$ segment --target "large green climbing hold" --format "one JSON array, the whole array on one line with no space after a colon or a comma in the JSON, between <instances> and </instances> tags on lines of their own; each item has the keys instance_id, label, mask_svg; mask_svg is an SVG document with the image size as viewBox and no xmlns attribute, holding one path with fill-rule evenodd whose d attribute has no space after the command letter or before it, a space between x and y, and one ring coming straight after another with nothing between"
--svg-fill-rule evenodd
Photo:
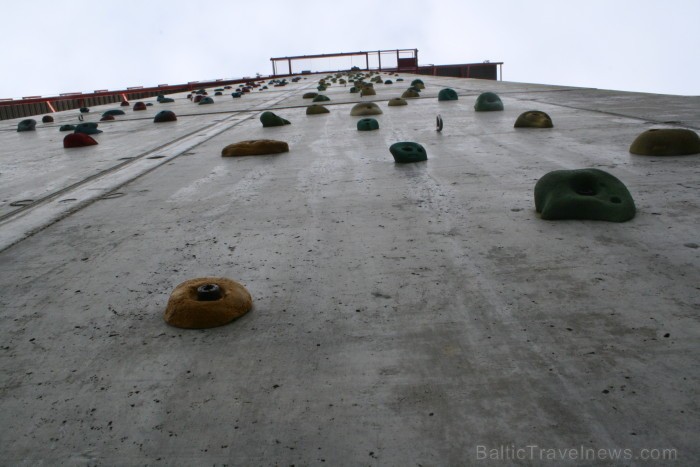
<instances>
[{"instance_id":1,"label":"large green climbing hold","mask_svg":"<svg viewBox=\"0 0 700 467\"><path fill-rule=\"evenodd\" d=\"M686 129L650 129L640 134L630 146L629 152L638 155L663 156L675 156L696 154L700 153L700 139L694 131Z\"/></svg>"},{"instance_id":2,"label":"large green climbing hold","mask_svg":"<svg viewBox=\"0 0 700 467\"><path fill-rule=\"evenodd\" d=\"M20 121L17 128L17 132L31 131L35 131L36 124L37 124L36 120L32 119L27 119Z\"/></svg>"},{"instance_id":3,"label":"large green climbing hold","mask_svg":"<svg viewBox=\"0 0 700 467\"><path fill-rule=\"evenodd\" d=\"M427 160L427 154L423 146L414 142L398 142L390 145L390 151L393 156L396 163L407 163L418 162Z\"/></svg>"},{"instance_id":4,"label":"large green climbing hold","mask_svg":"<svg viewBox=\"0 0 700 467\"><path fill-rule=\"evenodd\" d=\"M278 116L272 112L266 111L261 114L260 120L264 127L270 127L283 126L290 123L289 121Z\"/></svg>"},{"instance_id":5,"label":"large green climbing hold","mask_svg":"<svg viewBox=\"0 0 700 467\"><path fill-rule=\"evenodd\" d=\"M378 106L378 105L372 102L362 102L364 103L359 103L353 106L351 110L351 116L363 116L378 115L383 113L381 109Z\"/></svg>"},{"instance_id":6,"label":"large green climbing hold","mask_svg":"<svg viewBox=\"0 0 700 467\"><path fill-rule=\"evenodd\" d=\"M626 222L635 216L636 208L632 197L625 185L618 179L612 175L599 169L588 168L575 170L559 170L547 173L537 181L534 190L536 211L541 213L542 219L551 220L564 220L568 219L587 220L598 220L616 222Z\"/></svg>"},{"instance_id":7,"label":"large green climbing hold","mask_svg":"<svg viewBox=\"0 0 700 467\"><path fill-rule=\"evenodd\" d=\"M475 111L503 111L504 107L502 102L500 98L497 94L490 92L486 92L479 95L474 106Z\"/></svg>"},{"instance_id":8,"label":"large green climbing hold","mask_svg":"<svg viewBox=\"0 0 700 467\"><path fill-rule=\"evenodd\" d=\"M438 100L441 101L447 101L458 100L458 97L457 92L450 88L445 88L440 91L438 95Z\"/></svg>"},{"instance_id":9,"label":"large green climbing hold","mask_svg":"<svg viewBox=\"0 0 700 467\"><path fill-rule=\"evenodd\" d=\"M117 109L112 109L105 111L102 115L102 117L120 115L125 115L125 113L123 110Z\"/></svg>"},{"instance_id":10,"label":"large green climbing hold","mask_svg":"<svg viewBox=\"0 0 700 467\"><path fill-rule=\"evenodd\" d=\"M320 102L329 101L331 100L328 96L320 94L313 98L312 102Z\"/></svg>"},{"instance_id":11,"label":"large green climbing hold","mask_svg":"<svg viewBox=\"0 0 700 467\"><path fill-rule=\"evenodd\" d=\"M313 104L306 108L306 115L314 115L321 114L330 113L329 109L328 109L322 105L317 104Z\"/></svg>"},{"instance_id":12,"label":"large green climbing hold","mask_svg":"<svg viewBox=\"0 0 700 467\"><path fill-rule=\"evenodd\" d=\"M199 101L198 105L204 105L213 104L214 102L214 100L210 97L206 96L208 97L204 97Z\"/></svg>"},{"instance_id":13,"label":"large green climbing hold","mask_svg":"<svg viewBox=\"0 0 700 467\"><path fill-rule=\"evenodd\" d=\"M377 120L373 118L365 118L358 121L357 126L357 131L370 131L379 129L379 124Z\"/></svg>"},{"instance_id":14,"label":"large green climbing hold","mask_svg":"<svg viewBox=\"0 0 700 467\"><path fill-rule=\"evenodd\" d=\"M97 129L99 123L91 122L85 122L77 125L75 129L75 133L94 134L102 133L102 130Z\"/></svg>"},{"instance_id":15,"label":"large green climbing hold","mask_svg":"<svg viewBox=\"0 0 700 467\"><path fill-rule=\"evenodd\" d=\"M170 122L178 120L177 119L176 114L173 112L169 110L164 110L157 113L154 118L154 123Z\"/></svg>"},{"instance_id":16,"label":"large green climbing hold","mask_svg":"<svg viewBox=\"0 0 700 467\"><path fill-rule=\"evenodd\" d=\"M534 110L530 111L527 111L521 114L517 119L514 125L515 128L553 128L553 124L549 115L541 111Z\"/></svg>"}]
</instances>

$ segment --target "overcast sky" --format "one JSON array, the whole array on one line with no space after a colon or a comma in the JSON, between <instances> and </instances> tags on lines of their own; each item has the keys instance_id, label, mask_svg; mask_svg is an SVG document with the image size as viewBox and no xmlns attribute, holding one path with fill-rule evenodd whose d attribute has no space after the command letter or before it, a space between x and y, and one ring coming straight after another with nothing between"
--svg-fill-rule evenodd
<instances>
[{"instance_id":1,"label":"overcast sky","mask_svg":"<svg viewBox=\"0 0 700 467\"><path fill-rule=\"evenodd\" d=\"M272 74L271 57L400 48L419 49L419 64L447 64L503 61L503 80L673 94L700 95L700 0L536 0L456 0L348 1L285 0L198 2L154 0L86 1L63 0L3 1L3 30L0 41L0 98L58 94L68 92L185 83L189 81Z\"/></svg>"}]
</instances>

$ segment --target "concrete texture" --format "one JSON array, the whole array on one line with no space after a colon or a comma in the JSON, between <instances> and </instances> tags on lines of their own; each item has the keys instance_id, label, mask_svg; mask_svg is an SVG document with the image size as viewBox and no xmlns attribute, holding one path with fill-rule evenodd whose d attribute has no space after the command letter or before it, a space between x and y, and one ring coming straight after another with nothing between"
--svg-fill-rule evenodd
<instances>
[{"instance_id":1,"label":"concrete texture","mask_svg":"<svg viewBox=\"0 0 700 467\"><path fill-rule=\"evenodd\" d=\"M314 78L233 99L229 93L202 107L176 94L174 104L158 104L100 124L99 146L64 150L59 125L77 121L78 111L57 113L53 124L38 124L36 133L16 133L16 120L0 122L3 149L0 173L0 377L1 465L352 465L388 466L497 465L669 465L668 460L643 461L648 449L673 449L679 466L700 463L698 366L700 293L700 156L652 157L629 155L629 144L647 128L700 128L700 99L514 83L420 76L427 88L406 106L389 107L386 101L401 94L414 77L404 74L405 82L375 86L378 95L361 98L340 84L327 88L329 115L307 116L304 95L318 84ZM534 212L534 183L550 170L599 167L624 181L639 208L631 222L544 221ZM184 330L167 326L162 317L171 290L184 280L213 275L240 281L253 295L253 310L228 326L206 330ZM543 458L540 450L516 460L508 452L530 446L540 449L629 449L630 460ZM220 149L236 141L265 138L289 142L289 154L222 159ZM383 110L378 131L358 132L350 108L361 101L376 102ZM428 162L395 165L388 147L396 141L415 141L427 148ZM554 129L513 129L518 114L535 109L549 113ZM474 113L474 99L484 91L495 91L505 103L504 112ZM264 129L258 119L262 110L272 110L292 125ZM175 111L178 122L153 125L152 117L163 108ZM437 102L438 91L448 86L459 93L459 101ZM434 131L437 114L445 120L442 132ZM93 122L112 105L86 115ZM23 208L9 203L32 198Z\"/></svg>"}]
</instances>

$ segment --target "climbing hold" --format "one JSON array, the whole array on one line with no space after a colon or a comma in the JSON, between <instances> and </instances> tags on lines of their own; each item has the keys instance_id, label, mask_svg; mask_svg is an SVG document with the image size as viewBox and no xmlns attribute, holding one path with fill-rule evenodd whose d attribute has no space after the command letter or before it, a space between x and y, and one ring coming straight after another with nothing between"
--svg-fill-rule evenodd
<instances>
[{"instance_id":1,"label":"climbing hold","mask_svg":"<svg viewBox=\"0 0 700 467\"><path fill-rule=\"evenodd\" d=\"M390 85L393 84L393 81L391 80L388 80L384 81L385 86L386 85Z\"/></svg>"},{"instance_id":2,"label":"climbing hold","mask_svg":"<svg viewBox=\"0 0 700 467\"><path fill-rule=\"evenodd\" d=\"M153 103L151 102L149 102L144 105L148 106L153 106Z\"/></svg>"},{"instance_id":3,"label":"climbing hold","mask_svg":"<svg viewBox=\"0 0 700 467\"><path fill-rule=\"evenodd\" d=\"M306 115L314 115L321 114L330 113L329 109L328 109L322 105L314 104L311 105L306 108Z\"/></svg>"},{"instance_id":4,"label":"climbing hold","mask_svg":"<svg viewBox=\"0 0 700 467\"><path fill-rule=\"evenodd\" d=\"M214 95L217 96L221 96L224 94L220 91L216 91Z\"/></svg>"},{"instance_id":5,"label":"climbing hold","mask_svg":"<svg viewBox=\"0 0 700 467\"><path fill-rule=\"evenodd\" d=\"M557 170L546 174L537 181L534 191L536 211L541 213L541 219L552 220L577 219L582 220L599 220L615 222L622 222L632 219L635 214L635 205L631 195L624 184L614 176L601 170L589 168L574 170Z\"/></svg>"},{"instance_id":6,"label":"climbing hold","mask_svg":"<svg viewBox=\"0 0 700 467\"><path fill-rule=\"evenodd\" d=\"M402 95L401 97L404 98L418 98L421 96L420 95L417 91L409 89L407 89Z\"/></svg>"},{"instance_id":7,"label":"climbing hold","mask_svg":"<svg viewBox=\"0 0 700 467\"><path fill-rule=\"evenodd\" d=\"M504 107L502 102L500 98L497 94L490 92L486 92L479 95L474 106L475 111L503 111Z\"/></svg>"},{"instance_id":8,"label":"climbing hold","mask_svg":"<svg viewBox=\"0 0 700 467\"><path fill-rule=\"evenodd\" d=\"M217 327L228 323L248 312L252 307L252 297L243 285L226 278L216 277L204 277L186 281L180 284L173 290L164 313L164 320L170 325L181 328L198 329Z\"/></svg>"},{"instance_id":9,"label":"climbing hold","mask_svg":"<svg viewBox=\"0 0 700 467\"><path fill-rule=\"evenodd\" d=\"M201 102L204 97L203 95L195 95L193 101L194 103L198 103Z\"/></svg>"},{"instance_id":10,"label":"climbing hold","mask_svg":"<svg viewBox=\"0 0 700 467\"><path fill-rule=\"evenodd\" d=\"M120 106L125 107L130 106L130 103L127 101L125 100L120 103Z\"/></svg>"},{"instance_id":11,"label":"climbing hold","mask_svg":"<svg viewBox=\"0 0 700 467\"><path fill-rule=\"evenodd\" d=\"M90 111L91 110L87 107L82 107L79 109L80 113L89 113Z\"/></svg>"},{"instance_id":12,"label":"climbing hold","mask_svg":"<svg viewBox=\"0 0 700 467\"><path fill-rule=\"evenodd\" d=\"M407 89L410 91L413 91L418 93L419 95L421 91L421 89L415 86L411 86Z\"/></svg>"},{"instance_id":13,"label":"climbing hold","mask_svg":"<svg viewBox=\"0 0 700 467\"><path fill-rule=\"evenodd\" d=\"M207 91L204 89L200 89L196 91L195 90L195 94L202 95L207 95Z\"/></svg>"},{"instance_id":14,"label":"climbing hold","mask_svg":"<svg viewBox=\"0 0 700 467\"><path fill-rule=\"evenodd\" d=\"M95 145L99 144L92 137L86 134L82 133L72 133L65 136L63 142L64 148L73 148Z\"/></svg>"},{"instance_id":15,"label":"climbing hold","mask_svg":"<svg viewBox=\"0 0 700 467\"><path fill-rule=\"evenodd\" d=\"M398 82L402 82L405 80L402 78L397 78L396 81Z\"/></svg>"},{"instance_id":16,"label":"climbing hold","mask_svg":"<svg viewBox=\"0 0 700 467\"><path fill-rule=\"evenodd\" d=\"M75 129L75 133L94 134L102 133L102 130L97 129L99 123L91 122L85 122L77 125Z\"/></svg>"},{"instance_id":17,"label":"climbing hold","mask_svg":"<svg viewBox=\"0 0 700 467\"><path fill-rule=\"evenodd\" d=\"M49 115L46 115L42 117L42 123L52 123L54 122L54 118L53 117Z\"/></svg>"},{"instance_id":18,"label":"climbing hold","mask_svg":"<svg viewBox=\"0 0 700 467\"><path fill-rule=\"evenodd\" d=\"M458 97L457 92L450 88L445 88L440 91L438 95L438 101L449 101L458 100Z\"/></svg>"},{"instance_id":19,"label":"climbing hold","mask_svg":"<svg viewBox=\"0 0 700 467\"><path fill-rule=\"evenodd\" d=\"M258 140L247 140L231 144L223 148L222 153L222 157L232 157L238 156L261 155L276 154L290 151L289 149L288 143L281 141L265 139Z\"/></svg>"},{"instance_id":20,"label":"climbing hold","mask_svg":"<svg viewBox=\"0 0 700 467\"><path fill-rule=\"evenodd\" d=\"M31 131L35 131L36 124L37 124L36 120L32 119L27 119L23 120L18 123L17 132Z\"/></svg>"},{"instance_id":21,"label":"climbing hold","mask_svg":"<svg viewBox=\"0 0 700 467\"><path fill-rule=\"evenodd\" d=\"M308 92L304 94L303 94L302 98L305 99L312 99L318 96L319 94L316 92Z\"/></svg>"},{"instance_id":22,"label":"climbing hold","mask_svg":"<svg viewBox=\"0 0 700 467\"><path fill-rule=\"evenodd\" d=\"M136 102L133 107L133 111L141 111L146 110L146 106L144 102Z\"/></svg>"},{"instance_id":23,"label":"climbing hold","mask_svg":"<svg viewBox=\"0 0 700 467\"><path fill-rule=\"evenodd\" d=\"M363 118L357 122L357 131L370 131L379 129L379 124L377 120L373 118Z\"/></svg>"},{"instance_id":24,"label":"climbing hold","mask_svg":"<svg viewBox=\"0 0 700 467\"><path fill-rule=\"evenodd\" d=\"M112 109L105 111L102 115L102 117L120 115L125 115L125 112L119 109Z\"/></svg>"},{"instance_id":25,"label":"climbing hold","mask_svg":"<svg viewBox=\"0 0 700 467\"><path fill-rule=\"evenodd\" d=\"M398 98L393 98L388 101L388 106L402 106L407 105L407 101L405 99L397 97Z\"/></svg>"},{"instance_id":26,"label":"climbing hold","mask_svg":"<svg viewBox=\"0 0 700 467\"><path fill-rule=\"evenodd\" d=\"M168 110L164 110L157 113L154 118L154 123L170 122L178 120L174 112Z\"/></svg>"},{"instance_id":27,"label":"climbing hold","mask_svg":"<svg viewBox=\"0 0 700 467\"><path fill-rule=\"evenodd\" d=\"M382 111L378 106L378 105L372 102L362 102L364 103L359 103L353 106L351 110L351 116L363 116L378 115L383 113Z\"/></svg>"},{"instance_id":28,"label":"climbing hold","mask_svg":"<svg viewBox=\"0 0 700 467\"><path fill-rule=\"evenodd\" d=\"M108 115L105 115L101 117L100 121L110 121L115 120L115 119L114 115L110 115L112 114Z\"/></svg>"},{"instance_id":29,"label":"climbing hold","mask_svg":"<svg viewBox=\"0 0 700 467\"><path fill-rule=\"evenodd\" d=\"M204 97L199 101L198 105L204 105L213 104L214 102L214 100L210 97Z\"/></svg>"},{"instance_id":30,"label":"climbing hold","mask_svg":"<svg viewBox=\"0 0 700 467\"><path fill-rule=\"evenodd\" d=\"M76 127L74 125L70 124L63 124L59 129L59 131L63 132L64 131L74 131Z\"/></svg>"},{"instance_id":31,"label":"climbing hold","mask_svg":"<svg viewBox=\"0 0 700 467\"><path fill-rule=\"evenodd\" d=\"M443 121L442 117L438 114L436 118L436 131L441 132L443 128Z\"/></svg>"},{"instance_id":32,"label":"climbing hold","mask_svg":"<svg viewBox=\"0 0 700 467\"><path fill-rule=\"evenodd\" d=\"M328 96L320 94L313 98L312 102L320 102L329 101L331 100Z\"/></svg>"},{"instance_id":33,"label":"climbing hold","mask_svg":"<svg viewBox=\"0 0 700 467\"><path fill-rule=\"evenodd\" d=\"M686 129L650 129L640 134L630 146L629 152L638 155L663 156L671 156L688 155L700 153L700 139L694 131Z\"/></svg>"},{"instance_id":34,"label":"climbing hold","mask_svg":"<svg viewBox=\"0 0 700 467\"><path fill-rule=\"evenodd\" d=\"M534 110L522 113L517 119L514 125L515 128L552 128L553 124L550 117L547 113L540 111Z\"/></svg>"},{"instance_id":35,"label":"climbing hold","mask_svg":"<svg viewBox=\"0 0 700 467\"><path fill-rule=\"evenodd\" d=\"M409 163L423 161L427 160L427 154L423 146L414 142L399 142L391 145L389 149L396 163Z\"/></svg>"},{"instance_id":36,"label":"climbing hold","mask_svg":"<svg viewBox=\"0 0 700 467\"><path fill-rule=\"evenodd\" d=\"M322 85L319 85L317 88L318 91L324 91L326 90L326 86Z\"/></svg>"},{"instance_id":37,"label":"climbing hold","mask_svg":"<svg viewBox=\"0 0 700 467\"><path fill-rule=\"evenodd\" d=\"M163 98L158 99L158 102L162 104L165 103L173 103L174 101L174 99L165 97L161 97Z\"/></svg>"},{"instance_id":38,"label":"climbing hold","mask_svg":"<svg viewBox=\"0 0 700 467\"><path fill-rule=\"evenodd\" d=\"M261 113L260 120L264 127L270 127L281 126L286 125L291 123L288 120L284 119L269 111Z\"/></svg>"},{"instance_id":39,"label":"climbing hold","mask_svg":"<svg viewBox=\"0 0 700 467\"><path fill-rule=\"evenodd\" d=\"M233 98L240 98L242 96L242 92L234 92L231 94Z\"/></svg>"},{"instance_id":40,"label":"climbing hold","mask_svg":"<svg viewBox=\"0 0 700 467\"><path fill-rule=\"evenodd\" d=\"M358 93L359 91L360 90L356 87L354 86L350 88L349 92L352 93Z\"/></svg>"},{"instance_id":41,"label":"climbing hold","mask_svg":"<svg viewBox=\"0 0 700 467\"><path fill-rule=\"evenodd\" d=\"M224 88L215 88L214 91L216 92L220 92L224 91Z\"/></svg>"},{"instance_id":42,"label":"climbing hold","mask_svg":"<svg viewBox=\"0 0 700 467\"><path fill-rule=\"evenodd\" d=\"M424 89L425 87L424 82L420 79L415 79L411 82L411 86L416 87L420 89Z\"/></svg>"},{"instance_id":43,"label":"climbing hold","mask_svg":"<svg viewBox=\"0 0 700 467\"><path fill-rule=\"evenodd\" d=\"M376 92L373 87L372 87L367 86L363 87L360 93L361 96L371 96L376 95Z\"/></svg>"}]
</instances>

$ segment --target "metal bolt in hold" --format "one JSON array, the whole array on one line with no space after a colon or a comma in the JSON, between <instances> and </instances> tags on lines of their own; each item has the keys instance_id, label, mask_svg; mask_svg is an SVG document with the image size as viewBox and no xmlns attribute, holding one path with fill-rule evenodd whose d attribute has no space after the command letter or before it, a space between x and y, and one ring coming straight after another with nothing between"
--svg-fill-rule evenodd
<instances>
[{"instance_id":1,"label":"metal bolt in hold","mask_svg":"<svg viewBox=\"0 0 700 467\"><path fill-rule=\"evenodd\" d=\"M215 284L205 284L197 287L197 301L214 301L219 299L223 296L219 286Z\"/></svg>"}]
</instances>

